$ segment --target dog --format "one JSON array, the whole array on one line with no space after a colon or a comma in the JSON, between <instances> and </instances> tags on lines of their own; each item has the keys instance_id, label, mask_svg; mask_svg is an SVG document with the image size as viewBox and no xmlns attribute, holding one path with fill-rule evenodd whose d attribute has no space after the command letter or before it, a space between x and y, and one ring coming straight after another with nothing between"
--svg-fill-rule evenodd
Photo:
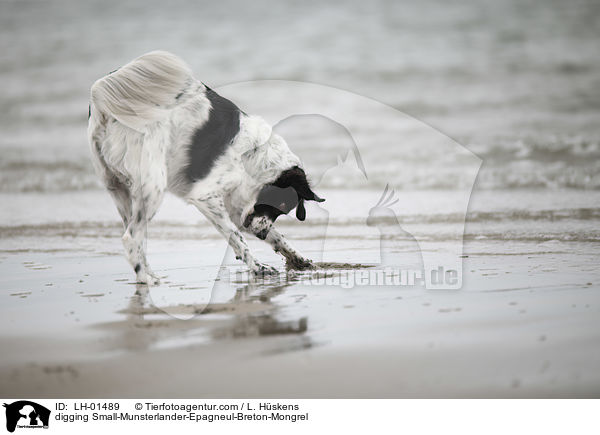
<instances>
[{"instance_id":1,"label":"dog","mask_svg":"<svg viewBox=\"0 0 600 435\"><path fill-rule=\"evenodd\" d=\"M91 89L89 111L88 134L94 168L113 198L124 225L123 243L127 259L133 268L138 283L157 284L160 280L147 264L145 248L146 225L156 213L167 190L198 208L231 245L238 259L242 260L254 275L276 274L278 270L255 260L241 232L248 232L269 243L274 250L284 256L288 265L296 269L314 268L312 262L295 251L273 225L278 217L296 208L296 218L303 221L306 215L304 201L325 201L312 191L299 158L291 152L284 139L273 132L269 124L260 117L246 114L234 104L194 78L188 65L178 57L165 51L153 51L139 57L95 82Z\"/></svg>"}]
</instances>

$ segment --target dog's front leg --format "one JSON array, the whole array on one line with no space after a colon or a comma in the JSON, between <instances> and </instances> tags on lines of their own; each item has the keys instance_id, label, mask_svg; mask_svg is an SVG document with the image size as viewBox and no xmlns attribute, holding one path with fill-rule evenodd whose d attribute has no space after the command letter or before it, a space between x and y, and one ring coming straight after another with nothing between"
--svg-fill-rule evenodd
<instances>
[{"instance_id":1,"label":"dog's front leg","mask_svg":"<svg viewBox=\"0 0 600 435\"><path fill-rule=\"evenodd\" d=\"M225 238L233 249L237 258L242 260L249 268L252 273L259 276L276 274L279 272L274 268L256 261L252 255L243 235L231 220L228 214L223 201L221 197L212 197L200 199L191 199L190 203L194 204L209 220Z\"/></svg>"},{"instance_id":2,"label":"dog's front leg","mask_svg":"<svg viewBox=\"0 0 600 435\"><path fill-rule=\"evenodd\" d=\"M297 251L292 248L282 234L280 233L273 227L267 235L265 241L271 245L274 251L279 253L286 258L286 267L297 270L315 269L312 261L301 256Z\"/></svg>"}]
</instances>

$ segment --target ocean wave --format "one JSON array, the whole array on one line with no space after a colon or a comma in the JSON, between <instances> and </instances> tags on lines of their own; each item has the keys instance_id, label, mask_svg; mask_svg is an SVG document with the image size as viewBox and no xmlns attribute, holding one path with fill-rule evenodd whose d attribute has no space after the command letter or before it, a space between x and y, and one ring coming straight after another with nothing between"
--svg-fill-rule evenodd
<instances>
[{"instance_id":1,"label":"ocean wave","mask_svg":"<svg viewBox=\"0 0 600 435\"><path fill-rule=\"evenodd\" d=\"M600 241L600 230L574 230L581 227L577 222L583 223L600 220L600 207L583 208L538 210L526 210L474 211L467 214L465 240L480 240L563 241ZM96 221L92 220L6 225L0 225L0 238L44 236L78 238L117 237L123 232L122 223L117 219L107 221ZM416 214L371 218L377 227L393 227L418 228L424 239L434 241L451 239L455 232L447 230L465 222L463 214L456 213L436 214ZM150 223L149 230L152 238L167 239L220 239L219 235L208 221L203 219L198 220L194 219L192 223L170 220L158 220ZM336 228L336 238L357 237L362 228L366 228L366 217L346 217L337 215L324 219L316 217L299 224L294 220L279 220L277 226L289 230L300 225L304 228L302 237L322 236L317 228L327 226ZM565 226L563 222L571 221L574 224ZM515 229L515 224L523 230Z\"/></svg>"},{"instance_id":2,"label":"ocean wave","mask_svg":"<svg viewBox=\"0 0 600 435\"><path fill-rule=\"evenodd\" d=\"M600 190L600 160L590 156L585 165L576 165L523 162L512 162L504 164L492 163L485 159L475 184L475 190L528 189L571 189ZM7 193L30 192L66 192L104 189L89 163L67 162L20 162L2 167L0 171L0 192ZM388 183L398 190L452 190L469 188L473 180L467 179L455 168L423 167L418 172L402 171L391 168L382 168L378 170L369 170L369 179L359 178L350 174L324 179L318 184L318 188L347 189L381 189Z\"/></svg>"},{"instance_id":3,"label":"ocean wave","mask_svg":"<svg viewBox=\"0 0 600 435\"><path fill-rule=\"evenodd\" d=\"M553 135L547 136L541 135L534 138L524 138L516 140L499 140L495 143L475 144L471 146L472 150L485 161L496 163L507 162L519 160L528 160L540 162L551 162L555 161L568 162L582 162L600 158L600 140L579 136L563 136Z\"/></svg>"},{"instance_id":4,"label":"ocean wave","mask_svg":"<svg viewBox=\"0 0 600 435\"><path fill-rule=\"evenodd\" d=\"M535 211L521 210L489 211L479 211L469 212L466 217L459 213L437 214L421 214L401 215L372 218L372 223L385 226L404 225L456 224L465 223L506 223L525 222L548 223L563 221L587 221L600 220L600 208L576 208L574 209L544 210ZM366 217L338 217L325 220L314 218L303 223L304 226L321 226L325 225L346 226L356 226L365 225ZM277 225L286 226L286 221L281 221Z\"/></svg>"},{"instance_id":5,"label":"ocean wave","mask_svg":"<svg viewBox=\"0 0 600 435\"><path fill-rule=\"evenodd\" d=\"M485 190L516 189L573 189L600 190L600 140L576 136L549 136L545 137L523 138L518 140L498 139L494 142L469 144L469 148L483 160L474 189ZM324 147L320 152L332 154L333 158L310 161L310 175L327 173L331 175L320 179L318 188L382 189L388 183L398 190L452 190L469 188L473 181L468 175L472 172L460 159L453 160L441 153L425 156L419 155L419 143L406 150L382 145L376 149L359 149L362 158L369 163L366 168L367 178L357 173L356 168L348 170L343 166L332 175L330 160L335 161L335 136L323 139L330 148ZM14 146L5 148L4 158L0 165L0 192L57 192L101 189L102 185L93 169L84 147L73 148L67 158L53 150L44 154ZM307 151L299 147L297 153L301 155Z\"/></svg>"},{"instance_id":6,"label":"ocean wave","mask_svg":"<svg viewBox=\"0 0 600 435\"><path fill-rule=\"evenodd\" d=\"M58 192L100 189L102 186L89 161L55 160L47 161L31 160L11 160L0 164L0 191L5 193L18 192Z\"/></svg>"}]
</instances>

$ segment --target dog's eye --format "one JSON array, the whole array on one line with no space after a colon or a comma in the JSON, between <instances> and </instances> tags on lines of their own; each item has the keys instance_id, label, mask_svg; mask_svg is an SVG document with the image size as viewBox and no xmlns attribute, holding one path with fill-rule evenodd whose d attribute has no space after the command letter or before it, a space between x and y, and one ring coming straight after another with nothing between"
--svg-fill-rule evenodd
<instances>
[{"instance_id":1,"label":"dog's eye","mask_svg":"<svg viewBox=\"0 0 600 435\"><path fill-rule=\"evenodd\" d=\"M285 210L286 204L283 202L279 204L278 208L281 210Z\"/></svg>"}]
</instances>

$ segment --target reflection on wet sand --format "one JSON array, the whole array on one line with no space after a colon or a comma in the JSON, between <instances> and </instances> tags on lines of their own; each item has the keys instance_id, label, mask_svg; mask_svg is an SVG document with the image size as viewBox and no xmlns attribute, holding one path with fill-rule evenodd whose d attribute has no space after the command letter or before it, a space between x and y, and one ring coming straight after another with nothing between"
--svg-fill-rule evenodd
<instances>
[{"instance_id":1,"label":"reflection on wet sand","mask_svg":"<svg viewBox=\"0 0 600 435\"><path fill-rule=\"evenodd\" d=\"M213 338L222 338L231 337L235 338L281 334L301 334L307 331L308 317L302 317L296 320L283 320L276 318L279 307L271 302L272 298L282 293L289 283L268 286L261 289L254 283L249 282L237 289L234 298L230 301L233 306L260 306L266 309L254 312L245 310L234 315L232 324L224 328L216 328L213 332Z\"/></svg>"},{"instance_id":2,"label":"reflection on wet sand","mask_svg":"<svg viewBox=\"0 0 600 435\"><path fill-rule=\"evenodd\" d=\"M115 333L107 345L114 351L141 351L160 348L167 348L206 344L216 340L222 340L282 335L301 336L299 342L283 343L273 351L278 352L307 348L312 346L310 338L304 335L308 327L308 317L281 319L281 307L272 301L274 297L281 294L292 282L279 282L275 284L266 284L262 282L231 283L237 287L235 294L230 300L222 303L211 302L207 304L183 304L157 307L152 302L147 285L138 284L126 307L117 313L126 315L122 321L103 323L95 326L104 329L111 329ZM175 316L182 314L194 314L190 319L183 320Z\"/></svg>"}]
</instances>

